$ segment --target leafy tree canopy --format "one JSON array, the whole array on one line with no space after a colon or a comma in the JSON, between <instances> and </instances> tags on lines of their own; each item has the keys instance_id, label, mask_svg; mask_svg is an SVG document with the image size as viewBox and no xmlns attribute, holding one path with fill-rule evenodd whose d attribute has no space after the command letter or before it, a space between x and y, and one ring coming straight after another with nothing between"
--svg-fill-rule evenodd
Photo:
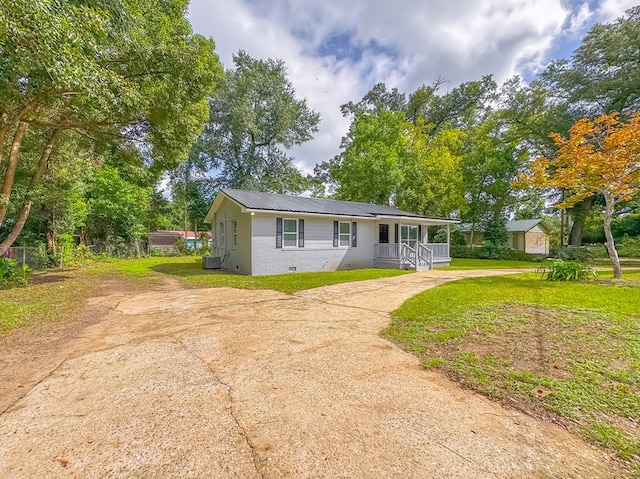
<instances>
[{"instance_id":1,"label":"leafy tree canopy","mask_svg":"<svg viewBox=\"0 0 640 479\"><path fill-rule=\"evenodd\" d=\"M322 166L336 185L335 196L340 199L383 204L393 204L398 207L422 214L436 216L447 216L465 207L462 191L462 184L459 154L462 146L462 133L458 130L442 130L432 137L425 134L426 125L421 121L414 125L405 121L403 113L383 110L377 113L362 113L355 121L345 141L346 146L342 154Z\"/></svg>"},{"instance_id":2,"label":"leafy tree canopy","mask_svg":"<svg viewBox=\"0 0 640 479\"><path fill-rule=\"evenodd\" d=\"M206 99L222 71L211 40L193 34L186 18L187 0L93 0L81 1L43 0L0 0L0 154L0 226L7 214L18 163L31 162L31 178L13 229L0 245L0 254L15 240L28 216L34 198L33 191L41 182L48 166L56 157L54 150L58 142L74 135L81 137L98 152L107 145L126 144L143 153L147 166L160 173L183 159L206 119L208 110ZM27 151L28 137L35 133L46 138L37 150Z\"/></svg>"},{"instance_id":3,"label":"leafy tree canopy","mask_svg":"<svg viewBox=\"0 0 640 479\"><path fill-rule=\"evenodd\" d=\"M621 270L611 230L611 221L616 203L631 200L640 190L640 114L635 115L628 123L621 122L617 112L599 117L593 121L587 118L581 119L573 125L567 139L556 133L551 136L559 147L558 154L552 159L540 157L531 164L531 173L527 174L521 173L515 185L563 188L569 193L557 207L568 207L583 199L600 193L605 199L604 227L606 239L606 246L614 268L614 277L621 278Z\"/></svg>"},{"instance_id":4,"label":"leafy tree canopy","mask_svg":"<svg viewBox=\"0 0 640 479\"><path fill-rule=\"evenodd\" d=\"M293 86L287 78L283 60L256 60L241 50L233 59L235 68L228 70L210 98L210 117L203 134L195 149L195 154L207 160L210 168L217 170L216 185L253 190L280 192L298 192L304 190L303 178L286 151L311 139L316 131L320 120L319 115L307 106L306 100L297 98Z\"/></svg>"},{"instance_id":5,"label":"leafy tree canopy","mask_svg":"<svg viewBox=\"0 0 640 479\"><path fill-rule=\"evenodd\" d=\"M604 113L619 112L636 112L640 107L640 61L640 5L627 11L626 15L612 23L595 25L583 39L580 46L575 50L570 60L558 60L551 63L544 72L542 76L549 89L560 101L568 103L578 116L594 117Z\"/></svg>"}]
</instances>

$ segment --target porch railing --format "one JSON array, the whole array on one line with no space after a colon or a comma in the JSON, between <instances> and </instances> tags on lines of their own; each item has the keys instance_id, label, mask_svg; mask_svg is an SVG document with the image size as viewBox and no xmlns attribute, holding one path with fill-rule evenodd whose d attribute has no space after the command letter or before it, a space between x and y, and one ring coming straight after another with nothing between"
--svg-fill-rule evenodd
<instances>
[{"instance_id":1,"label":"porch railing","mask_svg":"<svg viewBox=\"0 0 640 479\"><path fill-rule=\"evenodd\" d=\"M415 268L418 263L418 259L416 255L416 250L408 244L402 243L400 245L400 259L401 263L409 263Z\"/></svg>"},{"instance_id":2,"label":"porch railing","mask_svg":"<svg viewBox=\"0 0 640 479\"><path fill-rule=\"evenodd\" d=\"M403 243L383 243L381 244L375 244L375 257L382 258L389 258L400 259L402 255L401 247L405 245L415 251L415 249L410 246ZM445 243L418 243L418 248L423 247L431 251L431 258L449 258L449 244Z\"/></svg>"},{"instance_id":3,"label":"porch railing","mask_svg":"<svg viewBox=\"0 0 640 479\"><path fill-rule=\"evenodd\" d=\"M424 244L418 242L416 251L417 259L417 263L419 267L428 267L428 269L433 269L433 251Z\"/></svg>"},{"instance_id":4,"label":"porch railing","mask_svg":"<svg viewBox=\"0 0 640 479\"><path fill-rule=\"evenodd\" d=\"M400 243L384 243L380 244L375 244L375 256L383 258L400 258L400 251L402 244Z\"/></svg>"}]
</instances>

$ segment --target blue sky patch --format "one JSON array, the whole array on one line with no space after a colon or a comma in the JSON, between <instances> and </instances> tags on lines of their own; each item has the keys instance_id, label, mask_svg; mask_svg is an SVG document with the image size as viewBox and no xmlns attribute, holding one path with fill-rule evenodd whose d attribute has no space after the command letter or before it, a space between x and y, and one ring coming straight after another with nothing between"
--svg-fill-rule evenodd
<instances>
[{"instance_id":1,"label":"blue sky patch","mask_svg":"<svg viewBox=\"0 0 640 479\"><path fill-rule=\"evenodd\" d=\"M360 43L355 37L355 33L351 31L334 32L323 39L314 52L314 56L325 57L333 57L340 61L346 60L352 63L358 63L367 52L376 55L384 55L393 58L398 54L393 49L383 45L374 39L370 39L367 43Z\"/></svg>"}]
</instances>

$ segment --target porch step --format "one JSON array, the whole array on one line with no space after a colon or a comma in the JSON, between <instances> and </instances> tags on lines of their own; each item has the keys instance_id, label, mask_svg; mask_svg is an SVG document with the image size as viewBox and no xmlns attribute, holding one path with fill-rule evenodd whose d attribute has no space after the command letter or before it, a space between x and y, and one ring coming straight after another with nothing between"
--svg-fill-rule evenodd
<instances>
[{"instance_id":1,"label":"porch step","mask_svg":"<svg viewBox=\"0 0 640 479\"><path fill-rule=\"evenodd\" d=\"M429 265L419 265L417 269L410 262L406 261L402 264L398 259L388 258L380 258L378 257L373 259L373 267L383 269L412 270L422 271L423 270L429 270ZM433 259L433 268L449 266L451 262L451 258L440 257Z\"/></svg>"}]
</instances>

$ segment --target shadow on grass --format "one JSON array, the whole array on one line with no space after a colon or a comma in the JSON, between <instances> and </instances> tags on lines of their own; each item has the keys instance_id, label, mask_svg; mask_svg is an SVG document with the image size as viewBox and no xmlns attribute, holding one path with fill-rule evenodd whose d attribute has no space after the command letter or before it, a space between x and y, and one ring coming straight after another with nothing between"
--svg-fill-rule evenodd
<instances>
[{"instance_id":1,"label":"shadow on grass","mask_svg":"<svg viewBox=\"0 0 640 479\"><path fill-rule=\"evenodd\" d=\"M56 274L43 273L39 274L34 274L29 280L29 284L39 284L58 283L63 282L71 278L69 276Z\"/></svg>"},{"instance_id":2,"label":"shadow on grass","mask_svg":"<svg viewBox=\"0 0 640 479\"><path fill-rule=\"evenodd\" d=\"M185 277L204 276L231 276L233 277L242 276L237 273L231 272L224 270L203 269L201 263L195 261L192 263L167 263L151 266L150 269L156 272L173 276L187 278Z\"/></svg>"}]
</instances>

